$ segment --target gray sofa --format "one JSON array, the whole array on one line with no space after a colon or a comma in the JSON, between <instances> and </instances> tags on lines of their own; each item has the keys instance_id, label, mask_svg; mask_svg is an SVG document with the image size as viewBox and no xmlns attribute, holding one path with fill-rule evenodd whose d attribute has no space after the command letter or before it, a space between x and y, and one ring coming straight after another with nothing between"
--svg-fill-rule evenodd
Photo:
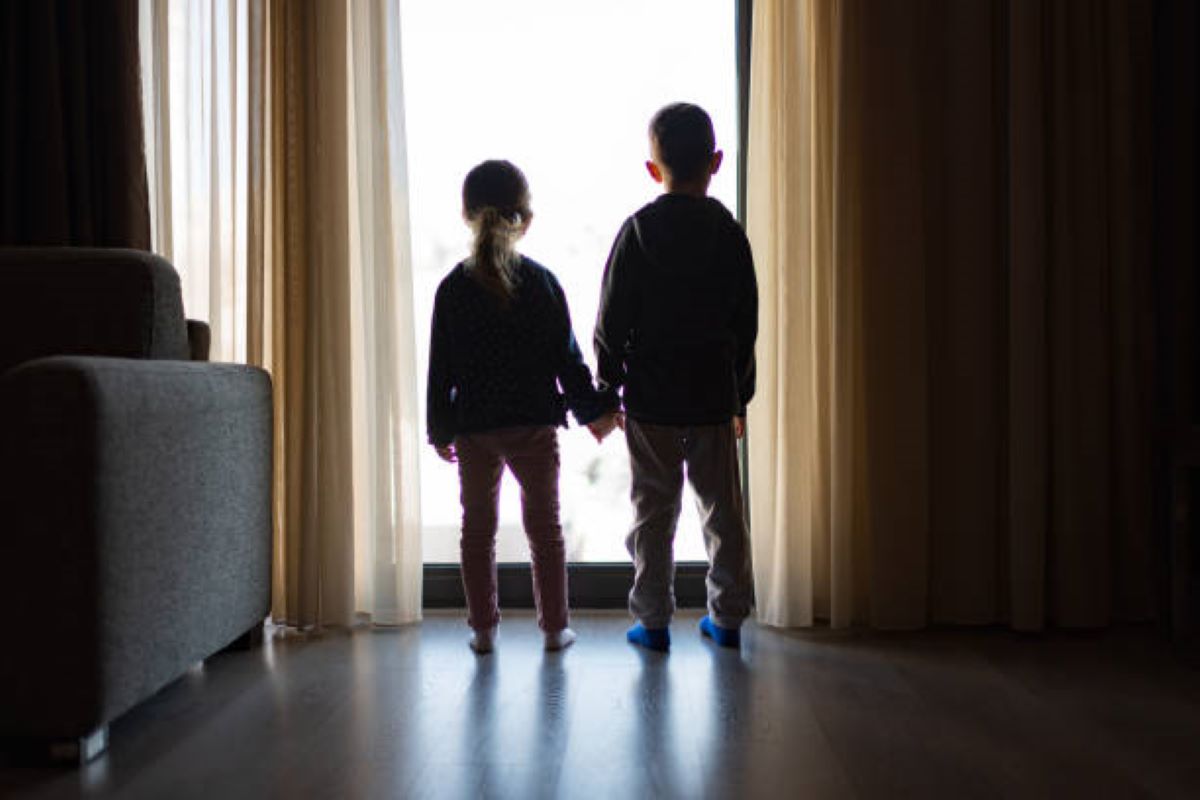
<instances>
[{"instance_id":1,"label":"gray sofa","mask_svg":"<svg viewBox=\"0 0 1200 800\"><path fill-rule=\"evenodd\" d=\"M105 748L109 723L210 655L261 630L270 603L272 402L269 376L259 368L193 361L206 355L207 326L185 321L178 274L165 260L140 251L60 248L0 249L0 612L3 622L0 662L0 740L50 744L59 757L87 759Z\"/></svg>"}]
</instances>

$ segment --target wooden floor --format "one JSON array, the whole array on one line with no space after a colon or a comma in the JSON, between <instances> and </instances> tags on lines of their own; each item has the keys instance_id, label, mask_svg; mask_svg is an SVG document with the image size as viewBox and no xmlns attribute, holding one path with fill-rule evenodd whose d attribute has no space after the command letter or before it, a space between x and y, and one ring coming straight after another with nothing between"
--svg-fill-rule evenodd
<instances>
[{"instance_id":1,"label":"wooden floor","mask_svg":"<svg viewBox=\"0 0 1200 800\"><path fill-rule=\"evenodd\" d=\"M1179 664L1151 629L1121 629L1100 634L1023 637L1004 631L940 631L912 634L785 633L750 627L741 653L718 650L695 635L696 614L681 615L674 624L675 647L669 656L646 653L623 643L624 613L578 612L579 643L562 654L545 654L529 613L508 613L496 654L477 658L465 647L466 629L457 613L437 611L418 627L305 637L276 633L261 650L217 656L114 724L108 754L80 771L0 765L0 798L241 798L540 797L619 798L658 797L1200 797L1200 672Z\"/></svg>"}]
</instances>

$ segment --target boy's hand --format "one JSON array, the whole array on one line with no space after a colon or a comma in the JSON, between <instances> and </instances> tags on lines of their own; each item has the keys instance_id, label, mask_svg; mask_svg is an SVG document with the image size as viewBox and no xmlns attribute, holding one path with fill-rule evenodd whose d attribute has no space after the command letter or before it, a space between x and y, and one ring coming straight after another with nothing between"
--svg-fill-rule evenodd
<instances>
[{"instance_id":1,"label":"boy's hand","mask_svg":"<svg viewBox=\"0 0 1200 800\"><path fill-rule=\"evenodd\" d=\"M618 426L617 416L617 412L609 412L594 420L586 426L599 444Z\"/></svg>"},{"instance_id":2,"label":"boy's hand","mask_svg":"<svg viewBox=\"0 0 1200 800\"><path fill-rule=\"evenodd\" d=\"M445 446L435 446L435 450L441 459L449 463L455 463L457 460L457 455L453 443Z\"/></svg>"},{"instance_id":3,"label":"boy's hand","mask_svg":"<svg viewBox=\"0 0 1200 800\"><path fill-rule=\"evenodd\" d=\"M745 423L746 421L744 416L735 416L733 419L733 426L736 439L743 439L745 432Z\"/></svg>"}]
</instances>

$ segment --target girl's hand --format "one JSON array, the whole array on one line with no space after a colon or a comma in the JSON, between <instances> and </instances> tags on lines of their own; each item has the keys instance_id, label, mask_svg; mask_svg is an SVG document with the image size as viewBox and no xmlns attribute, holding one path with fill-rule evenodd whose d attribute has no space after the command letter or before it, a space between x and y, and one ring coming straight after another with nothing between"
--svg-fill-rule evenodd
<instances>
[{"instance_id":1,"label":"girl's hand","mask_svg":"<svg viewBox=\"0 0 1200 800\"><path fill-rule=\"evenodd\" d=\"M735 416L733 419L733 427L736 439L742 439L745 432L745 426L746 420L744 416Z\"/></svg>"},{"instance_id":2,"label":"girl's hand","mask_svg":"<svg viewBox=\"0 0 1200 800\"><path fill-rule=\"evenodd\" d=\"M435 450L441 459L449 463L455 463L457 460L457 455L453 443L445 446L435 446Z\"/></svg>"}]
</instances>

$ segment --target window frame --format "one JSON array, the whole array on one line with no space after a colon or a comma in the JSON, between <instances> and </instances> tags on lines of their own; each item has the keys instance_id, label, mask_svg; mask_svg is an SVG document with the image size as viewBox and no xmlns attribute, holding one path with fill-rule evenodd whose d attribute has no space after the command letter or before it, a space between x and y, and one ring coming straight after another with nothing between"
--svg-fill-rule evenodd
<instances>
[{"instance_id":1,"label":"window frame","mask_svg":"<svg viewBox=\"0 0 1200 800\"><path fill-rule=\"evenodd\" d=\"M568 562L569 605L574 608L623 608L627 605L629 588L633 580L633 565L628 562ZM744 226L746 207L746 175L749 110L750 64L753 0L736 0L734 29L736 38L735 53L738 157L737 162L737 218ZM459 563L428 562L423 565L423 607L429 609L465 607L465 600ZM534 608L531 565L523 562L504 562L497 565L500 604L509 608ZM707 595L705 583L708 567L704 561L686 561L676 563L675 586L676 605L681 608L700 608L705 607ZM749 524L749 450L747 436L739 444L742 489L746 519Z\"/></svg>"}]
</instances>

